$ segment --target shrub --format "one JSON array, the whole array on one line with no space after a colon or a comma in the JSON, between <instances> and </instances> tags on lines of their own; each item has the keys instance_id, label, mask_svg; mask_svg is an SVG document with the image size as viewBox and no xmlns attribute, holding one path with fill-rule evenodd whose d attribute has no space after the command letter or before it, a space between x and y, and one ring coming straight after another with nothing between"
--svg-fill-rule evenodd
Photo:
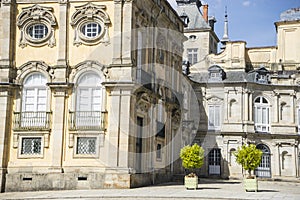
<instances>
[{"instance_id":1,"label":"shrub","mask_svg":"<svg viewBox=\"0 0 300 200\"><path fill-rule=\"evenodd\" d=\"M182 160L182 166L186 169L190 169L195 170L193 169L199 168L203 165L204 161L204 149L197 144L191 145L193 146L188 145L182 148L180 152L180 157Z\"/></svg>"},{"instance_id":2,"label":"shrub","mask_svg":"<svg viewBox=\"0 0 300 200\"><path fill-rule=\"evenodd\" d=\"M261 161L262 151L256 148L257 147L253 144L249 144L251 145L243 145L240 149L240 146L237 151L234 155L236 156L236 162L242 166L247 172L248 170L248 177L251 177L251 171L255 170L259 165Z\"/></svg>"}]
</instances>

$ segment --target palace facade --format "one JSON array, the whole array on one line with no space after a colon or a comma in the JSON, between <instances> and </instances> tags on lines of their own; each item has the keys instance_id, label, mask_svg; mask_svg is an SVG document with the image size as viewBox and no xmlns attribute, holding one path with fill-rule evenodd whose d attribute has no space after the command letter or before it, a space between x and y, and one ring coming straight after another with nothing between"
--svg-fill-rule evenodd
<instances>
[{"instance_id":1,"label":"palace facade","mask_svg":"<svg viewBox=\"0 0 300 200\"><path fill-rule=\"evenodd\" d=\"M174 167L174 161L178 157L180 148L189 138L186 134L191 132L193 122L189 113L189 100L183 101L183 96L192 91L181 70L182 57L183 23L166 0L103 0L99 1L53 0L44 1L36 0L2 0L0 10L0 179L1 191L50 190L96 188L127 188L147 185L169 180L179 167ZM181 119L187 122L184 131L181 126Z\"/></svg>"},{"instance_id":2,"label":"palace facade","mask_svg":"<svg viewBox=\"0 0 300 200\"><path fill-rule=\"evenodd\" d=\"M277 46L248 48L245 41L230 41L227 34L227 20L225 15L225 40L221 40L225 46L220 53L207 55L201 60L191 66L189 76L194 83L193 87L198 97L199 106L201 115L199 128L194 142L198 143L203 146L207 154L204 165L199 173L203 176L228 178L235 177L241 177L245 172L235 161L234 153L241 145L252 143L263 151L262 161L254 173L261 178L271 178L275 179L298 178L300 174L300 153L299 148L300 134L300 76L299 72L300 66L300 16L300 8L294 8L281 13L279 21L275 22L277 37Z\"/></svg>"}]
</instances>

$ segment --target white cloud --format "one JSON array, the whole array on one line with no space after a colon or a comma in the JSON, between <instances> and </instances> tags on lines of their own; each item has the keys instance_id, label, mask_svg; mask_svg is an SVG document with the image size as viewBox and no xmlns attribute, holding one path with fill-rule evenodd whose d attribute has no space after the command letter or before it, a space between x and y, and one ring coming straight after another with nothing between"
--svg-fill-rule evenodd
<instances>
[{"instance_id":1,"label":"white cloud","mask_svg":"<svg viewBox=\"0 0 300 200\"><path fill-rule=\"evenodd\" d=\"M250 6L251 2L249 1L244 1L243 4L243 6L247 6L245 7Z\"/></svg>"}]
</instances>

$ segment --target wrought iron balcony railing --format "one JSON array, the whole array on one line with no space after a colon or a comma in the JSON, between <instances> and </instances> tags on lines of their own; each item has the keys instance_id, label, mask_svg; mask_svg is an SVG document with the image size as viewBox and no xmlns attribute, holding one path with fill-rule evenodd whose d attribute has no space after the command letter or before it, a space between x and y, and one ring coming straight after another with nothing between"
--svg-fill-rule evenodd
<instances>
[{"instance_id":1,"label":"wrought iron balcony railing","mask_svg":"<svg viewBox=\"0 0 300 200\"><path fill-rule=\"evenodd\" d=\"M70 112L69 125L69 129L74 131L77 130L104 130L105 128L105 112L97 111L78 111L74 112Z\"/></svg>"},{"instance_id":2,"label":"wrought iron balcony railing","mask_svg":"<svg viewBox=\"0 0 300 200\"><path fill-rule=\"evenodd\" d=\"M40 111L36 112L15 112L14 115L14 130L49 130L51 125L51 112L45 112Z\"/></svg>"}]
</instances>

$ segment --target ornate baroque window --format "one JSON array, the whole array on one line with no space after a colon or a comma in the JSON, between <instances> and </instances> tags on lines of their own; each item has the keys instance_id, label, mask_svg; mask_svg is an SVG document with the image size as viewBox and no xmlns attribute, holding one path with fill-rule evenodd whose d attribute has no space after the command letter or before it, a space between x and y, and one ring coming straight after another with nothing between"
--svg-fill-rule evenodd
<instances>
[{"instance_id":1,"label":"ornate baroque window","mask_svg":"<svg viewBox=\"0 0 300 200\"><path fill-rule=\"evenodd\" d=\"M20 14L17 19L17 25L21 32L19 46L23 48L28 45L33 46L42 46L48 44L49 47L54 47L56 42L55 43L54 29L57 24L55 18L53 14L53 8L47 7L43 7L39 5L34 5L30 7L23 8Z\"/></svg>"},{"instance_id":2,"label":"ornate baroque window","mask_svg":"<svg viewBox=\"0 0 300 200\"><path fill-rule=\"evenodd\" d=\"M111 22L109 16L105 11L106 7L105 5L97 5L90 3L80 6L76 6L76 12L72 15L71 20L71 24L74 29L74 39L73 44L77 46L82 44L89 45L94 45L100 43L100 42L105 43L109 43L108 27Z\"/></svg>"}]
</instances>

